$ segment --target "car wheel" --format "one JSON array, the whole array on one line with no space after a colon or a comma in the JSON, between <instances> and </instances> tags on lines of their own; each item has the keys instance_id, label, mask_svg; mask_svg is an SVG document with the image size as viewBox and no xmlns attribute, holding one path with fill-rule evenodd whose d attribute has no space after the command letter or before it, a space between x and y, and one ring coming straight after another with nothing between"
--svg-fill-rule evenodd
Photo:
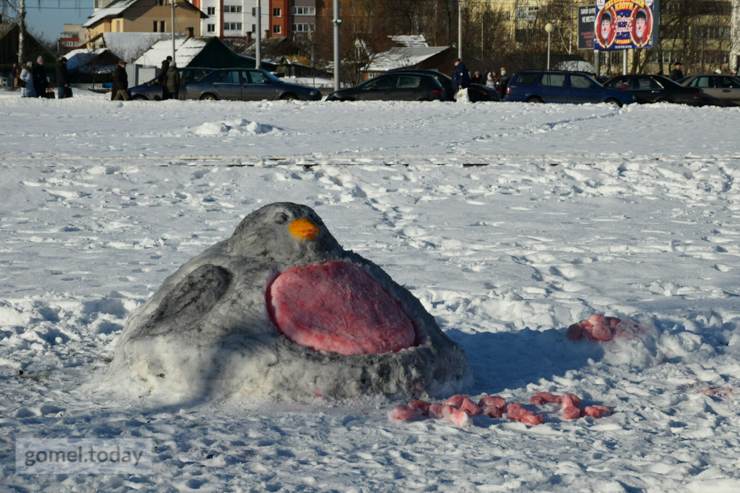
<instances>
[{"instance_id":1,"label":"car wheel","mask_svg":"<svg viewBox=\"0 0 740 493\"><path fill-rule=\"evenodd\" d=\"M200 98L202 100L214 101L218 99L215 95L210 93L205 93L207 94L203 94Z\"/></svg>"},{"instance_id":2,"label":"car wheel","mask_svg":"<svg viewBox=\"0 0 740 493\"><path fill-rule=\"evenodd\" d=\"M146 100L148 99L144 96L139 94L140 95L134 95L132 99L134 100L141 101Z\"/></svg>"},{"instance_id":3,"label":"car wheel","mask_svg":"<svg viewBox=\"0 0 740 493\"><path fill-rule=\"evenodd\" d=\"M616 99L612 98L608 98L610 99L605 100L605 103L612 106L618 107L622 107L622 103Z\"/></svg>"},{"instance_id":4,"label":"car wheel","mask_svg":"<svg viewBox=\"0 0 740 493\"><path fill-rule=\"evenodd\" d=\"M544 103L543 99L537 96L529 96L531 97L527 98L526 102L531 103Z\"/></svg>"},{"instance_id":5,"label":"car wheel","mask_svg":"<svg viewBox=\"0 0 740 493\"><path fill-rule=\"evenodd\" d=\"M297 98L297 96L295 94L291 93L285 93L279 98L282 100L290 101L298 99Z\"/></svg>"}]
</instances>

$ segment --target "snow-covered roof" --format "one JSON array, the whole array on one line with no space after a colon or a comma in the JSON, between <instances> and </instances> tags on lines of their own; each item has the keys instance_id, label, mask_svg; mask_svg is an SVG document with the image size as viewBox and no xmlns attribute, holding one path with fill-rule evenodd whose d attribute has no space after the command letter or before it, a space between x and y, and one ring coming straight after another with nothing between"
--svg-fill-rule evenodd
<instances>
[{"instance_id":1,"label":"snow-covered roof","mask_svg":"<svg viewBox=\"0 0 740 493\"><path fill-rule=\"evenodd\" d=\"M64 55L67 61L67 68L71 71L77 70L78 68L86 65L97 56L107 51L106 48L99 48L97 49L76 49L69 52Z\"/></svg>"},{"instance_id":2,"label":"snow-covered roof","mask_svg":"<svg viewBox=\"0 0 740 493\"><path fill-rule=\"evenodd\" d=\"M175 48L176 52L175 59L175 64L179 67L186 67L203 49L207 43L205 40L196 38L176 38L175 43ZM140 66L158 67L167 56L171 56L172 52L172 44L171 40L163 40L156 43L133 63Z\"/></svg>"},{"instance_id":3,"label":"snow-covered roof","mask_svg":"<svg viewBox=\"0 0 740 493\"><path fill-rule=\"evenodd\" d=\"M407 47L429 47L424 35L392 35L388 37L395 43L402 46Z\"/></svg>"},{"instance_id":4,"label":"snow-covered roof","mask_svg":"<svg viewBox=\"0 0 740 493\"><path fill-rule=\"evenodd\" d=\"M171 33L124 32L107 32L103 34L103 40L105 47L121 59L131 63L138 58L159 41L167 39L171 39ZM171 49L171 40L170 42L170 51Z\"/></svg>"},{"instance_id":5,"label":"snow-covered roof","mask_svg":"<svg viewBox=\"0 0 740 493\"><path fill-rule=\"evenodd\" d=\"M374 58L366 70L369 71L386 71L406 67L412 67L448 49L445 45L440 47L398 47L392 48L387 51L380 53Z\"/></svg>"},{"instance_id":6,"label":"snow-covered roof","mask_svg":"<svg viewBox=\"0 0 740 493\"><path fill-rule=\"evenodd\" d=\"M91 27L102 20L108 17L117 16L140 0L119 0L109 5L107 8L93 10L93 13L83 25L83 27Z\"/></svg>"}]
</instances>

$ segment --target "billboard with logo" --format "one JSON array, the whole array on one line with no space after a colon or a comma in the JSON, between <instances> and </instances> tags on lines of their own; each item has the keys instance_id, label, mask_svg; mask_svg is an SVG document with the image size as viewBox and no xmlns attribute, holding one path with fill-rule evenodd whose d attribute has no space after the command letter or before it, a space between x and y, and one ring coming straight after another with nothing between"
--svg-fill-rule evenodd
<instances>
[{"instance_id":1,"label":"billboard with logo","mask_svg":"<svg viewBox=\"0 0 740 493\"><path fill-rule=\"evenodd\" d=\"M596 9L593 27L594 50L617 50L643 48L650 48L658 41L660 11L659 6L659 0L596 0Z\"/></svg>"}]
</instances>

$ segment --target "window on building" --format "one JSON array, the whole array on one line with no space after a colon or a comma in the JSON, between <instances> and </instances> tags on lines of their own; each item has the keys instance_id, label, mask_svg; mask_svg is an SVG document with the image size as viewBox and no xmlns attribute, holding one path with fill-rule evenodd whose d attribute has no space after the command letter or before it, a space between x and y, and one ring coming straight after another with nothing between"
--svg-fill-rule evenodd
<instances>
[{"instance_id":1,"label":"window on building","mask_svg":"<svg viewBox=\"0 0 740 493\"><path fill-rule=\"evenodd\" d=\"M273 28L272 32L277 34L281 33L281 27L279 24L275 24L274 26L273 24Z\"/></svg>"},{"instance_id":2,"label":"window on building","mask_svg":"<svg viewBox=\"0 0 740 493\"><path fill-rule=\"evenodd\" d=\"M315 7L303 6L294 6L293 9L293 14L296 15L302 15L311 16L315 15Z\"/></svg>"},{"instance_id":3,"label":"window on building","mask_svg":"<svg viewBox=\"0 0 740 493\"><path fill-rule=\"evenodd\" d=\"M314 31L314 25L312 24L305 23L301 23L299 24L293 24L293 32L300 33L306 33Z\"/></svg>"},{"instance_id":4,"label":"window on building","mask_svg":"<svg viewBox=\"0 0 740 493\"><path fill-rule=\"evenodd\" d=\"M215 31L215 24L208 24L207 27L207 32L210 33L214 33Z\"/></svg>"},{"instance_id":5,"label":"window on building","mask_svg":"<svg viewBox=\"0 0 740 493\"><path fill-rule=\"evenodd\" d=\"M156 21L153 21L153 32L158 32L158 21L154 20Z\"/></svg>"},{"instance_id":6,"label":"window on building","mask_svg":"<svg viewBox=\"0 0 740 493\"><path fill-rule=\"evenodd\" d=\"M194 35L194 27L188 27L186 28L188 35L188 37L193 37Z\"/></svg>"},{"instance_id":7,"label":"window on building","mask_svg":"<svg viewBox=\"0 0 740 493\"><path fill-rule=\"evenodd\" d=\"M252 17L256 17L257 14L256 11L257 10L256 7L253 7L252 10Z\"/></svg>"},{"instance_id":8,"label":"window on building","mask_svg":"<svg viewBox=\"0 0 740 493\"><path fill-rule=\"evenodd\" d=\"M165 4L165 0L157 0L157 5L160 6L164 6Z\"/></svg>"},{"instance_id":9,"label":"window on building","mask_svg":"<svg viewBox=\"0 0 740 493\"><path fill-rule=\"evenodd\" d=\"M243 10L241 5L228 5L224 7L224 11L228 13L239 13Z\"/></svg>"},{"instance_id":10,"label":"window on building","mask_svg":"<svg viewBox=\"0 0 740 493\"><path fill-rule=\"evenodd\" d=\"M166 32L166 27L165 22L166 21L162 20L160 22L160 32Z\"/></svg>"},{"instance_id":11,"label":"window on building","mask_svg":"<svg viewBox=\"0 0 740 493\"><path fill-rule=\"evenodd\" d=\"M252 24L251 31L253 33L257 32L256 31L256 25L254 24Z\"/></svg>"},{"instance_id":12,"label":"window on building","mask_svg":"<svg viewBox=\"0 0 740 493\"><path fill-rule=\"evenodd\" d=\"M215 7L207 7L207 14L208 16L212 16L215 15Z\"/></svg>"},{"instance_id":13,"label":"window on building","mask_svg":"<svg viewBox=\"0 0 740 493\"><path fill-rule=\"evenodd\" d=\"M273 11L273 17L281 17L281 9L279 8L274 8Z\"/></svg>"}]
</instances>

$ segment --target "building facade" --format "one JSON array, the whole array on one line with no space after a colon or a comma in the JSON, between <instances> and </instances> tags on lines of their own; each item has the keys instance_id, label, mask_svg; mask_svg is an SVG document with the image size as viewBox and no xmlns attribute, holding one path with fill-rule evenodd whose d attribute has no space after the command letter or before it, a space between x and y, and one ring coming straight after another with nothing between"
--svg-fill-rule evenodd
<instances>
[{"instance_id":1,"label":"building facade","mask_svg":"<svg viewBox=\"0 0 740 493\"><path fill-rule=\"evenodd\" d=\"M92 14L82 26L86 28L88 39L107 32L172 32L172 1L176 2L175 32L190 36L201 36L201 17L206 17L199 9L186 1L168 0L96 0L95 7Z\"/></svg>"},{"instance_id":2,"label":"building facade","mask_svg":"<svg viewBox=\"0 0 740 493\"><path fill-rule=\"evenodd\" d=\"M201 22L201 31L203 36L213 36L223 38L244 38L252 40L256 37L257 29L257 0L189 0L197 7L204 11L208 17ZM316 0L261 0L261 20L262 38L283 38L296 36L300 37L314 31L316 14Z\"/></svg>"}]
</instances>

